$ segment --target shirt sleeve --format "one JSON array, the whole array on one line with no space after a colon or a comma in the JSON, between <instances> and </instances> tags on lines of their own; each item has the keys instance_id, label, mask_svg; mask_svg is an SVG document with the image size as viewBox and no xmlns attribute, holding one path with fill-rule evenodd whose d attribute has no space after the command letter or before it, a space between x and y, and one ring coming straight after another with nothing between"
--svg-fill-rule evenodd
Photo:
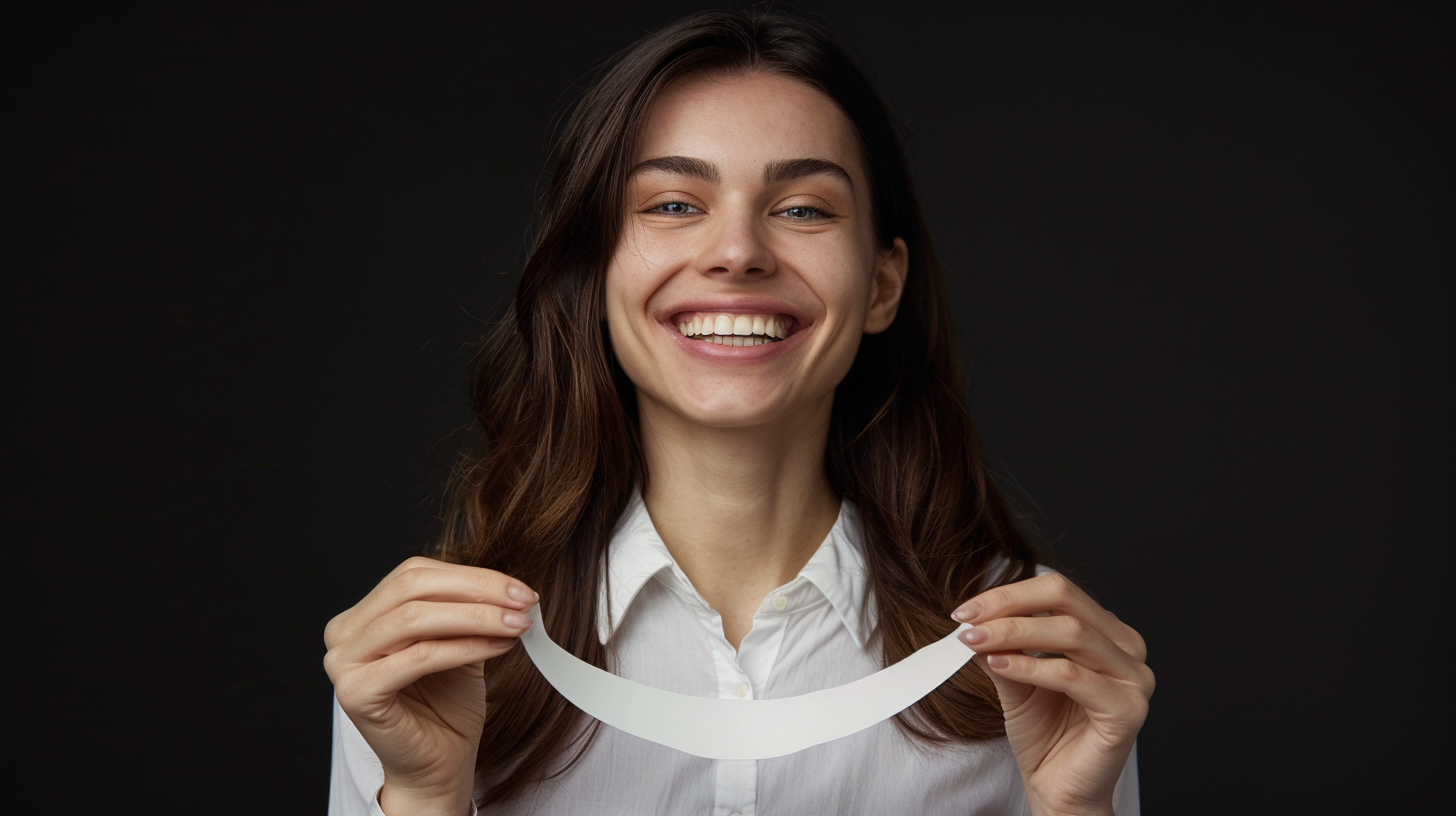
<instances>
[{"instance_id":1,"label":"shirt sleeve","mask_svg":"<svg viewBox=\"0 0 1456 816\"><path fill-rule=\"evenodd\" d=\"M382 767L377 757L354 725L343 712L335 695L333 703L332 759L328 816L381 816L376 797L384 780Z\"/></svg>"},{"instance_id":2,"label":"shirt sleeve","mask_svg":"<svg viewBox=\"0 0 1456 816\"><path fill-rule=\"evenodd\" d=\"M344 714L335 696L333 703L332 759L328 816L386 816L378 802L378 796L383 784L384 776L381 763L358 729ZM478 809L472 800L470 816L478 816Z\"/></svg>"},{"instance_id":3,"label":"shirt sleeve","mask_svg":"<svg viewBox=\"0 0 1456 816\"><path fill-rule=\"evenodd\" d=\"M1140 816L1140 800L1137 764L1137 745L1135 741L1132 750L1121 774L1115 785L1113 797L1113 804L1115 816Z\"/></svg>"}]
</instances>

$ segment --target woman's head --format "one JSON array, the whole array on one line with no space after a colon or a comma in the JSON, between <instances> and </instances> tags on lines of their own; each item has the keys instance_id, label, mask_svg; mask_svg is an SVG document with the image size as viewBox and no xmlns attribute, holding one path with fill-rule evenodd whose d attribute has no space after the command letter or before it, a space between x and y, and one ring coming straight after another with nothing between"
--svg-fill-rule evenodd
<instances>
[{"instance_id":1,"label":"woman's head","mask_svg":"<svg viewBox=\"0 0 1456 816\"><path fill-rule=\"evenodd\" d=\"M634 491L646 484L638 411L664 408L703 424L742 427L802 411L830 413L824 464L832 487L859 507L871 591L881 602L876 639L888 665L946 634L954 626L948 615L975 588L1029 576L1037 559L985 465L965 403L938 262L924 227L892 122L867 79L832 39L805 21L774 11L700 13L675 22L620 53L578 103L562 135L536 234L509 315L489 329L474 378L473 399L484 449L462 461L437 558L501 570L538 589L554 640L584 660L605 667L607 653L597 638L596 597L613 528ZM516 649L485 667L494 703L477 757L493 802L562 767L565 749L588 744L592 731ZM985 739L1005 732L994 687L973 663L895 720L908 735L929 741ZM765 346L725 347L685 337L673 328L723 314L763 317ZM718 383L692 360L739 369ZM1021 568L992 572L1007 559Z\"/></svg>"},{"instance_id":2,"label":"woman's head","mask_svg":"<svg viewBox=\"0 0 1456 816\"><path fill-rule=\"evenodd\" d=\"M603 342L593 355L615 373L629 414L642 396L709 424L750 425L826 401L856 358L861 335L903 324L880 341L879 357L901 362L926 359L933 329L949 338L934 255L924 232L900 146L886 109L861 71L829 39L797 18L773 13L703 13L681 20L628 48L582 99L564 132L533 255L543 262L527 265L518 315L529 335L569 317L574 326L606 326L606 334L579 333L582 344ZM695 319L700 327L720 315L738 315L778 317L789 338L747 352L674 337L671 330ZM742 366L694 366L691 356L740 359Z\"/></svg>"},{"instance_id":3,"label":"woman's head","mask_svg":"<svg viewBox=\"0 0 1456 816\"><path fill-rule=\"evenodd\" d=\"M614 357L637 388L639 414L670 412L691 422L719 426L783 424L789 429L825 427L835 388L851 366L863 334L881 332L893 321L906 274L906 246L898 237L882 249L875 234L868 172L854 127L833 100L797 77L759 71L736 73L694 70L677 78L657 95L640 130L622 201L621 226L605 279L605 311Z\"/></svg>"}]
</instances>

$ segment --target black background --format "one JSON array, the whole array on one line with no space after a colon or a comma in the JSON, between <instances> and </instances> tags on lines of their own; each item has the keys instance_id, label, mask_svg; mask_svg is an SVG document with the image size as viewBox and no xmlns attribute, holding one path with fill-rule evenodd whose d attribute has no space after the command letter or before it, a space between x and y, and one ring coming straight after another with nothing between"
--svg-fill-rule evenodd
<instances>
[{"instance_id":1,"label":"black background","mask_svg":"<svg viewBox=\"0 0 1456 816\"><path fill-rule=\"evenodd\" d=\"M65 806L131 801L155 812L322 813L328 781L330 687L321 666L323 625L429 538L440 487L468 420L463 389L476 327L499 311L515 278L552 130L603 58L700 3L432 7L246 4L48 6L45 15L6 13L8 173L4 295L8 405L5 516L12 615L9 795ZM898 113L972 356L974 413L1010 477L1037 503L1055 552L1104 604L1145 633L1160 685L1138 747L1148 813L1406 812L1446 781L1450 706L1452 370L1452 12L1433 5L981 4L806 4L854 44Z\"/></svg>"}]
</instances>

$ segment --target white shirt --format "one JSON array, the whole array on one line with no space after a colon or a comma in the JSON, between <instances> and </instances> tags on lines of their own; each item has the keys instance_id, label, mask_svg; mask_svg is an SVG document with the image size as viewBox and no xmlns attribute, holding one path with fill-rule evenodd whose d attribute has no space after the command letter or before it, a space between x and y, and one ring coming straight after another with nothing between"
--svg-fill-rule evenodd
<instances>
[{"instance_id":1,"label":"white shirt","mask_svg":"<svg viewBox=\"0 0 1456 816\"><path fill-rule=\"evenodd\" d=\"M614 673L645 685L694 696L753 699L787 698L852 682L881 670L875 600L869 593L860 524L854 505L846 500L830 533L795 579L767 594L737 652L725 639L721 618L694 588L660 539L639 495L625 511L609 545L609 576L599 591L599 636L610 648ZM590 749L570 770L514 800L478 811L483 816L582 816L586 814L699 814L703 816L811 816L817 814L1009 815L1029 813L1023 784L1006 737L939 749L922 747L903 736L890 719L860 732L786 756L763 760L712 760L700 758L602 726ZM335 701L330 816L384 816L376 801L384 778L378 759ZM1118 816L1140 814L1135 750L1117 783L1113 803Z\"/></svg>"}]
</instances>

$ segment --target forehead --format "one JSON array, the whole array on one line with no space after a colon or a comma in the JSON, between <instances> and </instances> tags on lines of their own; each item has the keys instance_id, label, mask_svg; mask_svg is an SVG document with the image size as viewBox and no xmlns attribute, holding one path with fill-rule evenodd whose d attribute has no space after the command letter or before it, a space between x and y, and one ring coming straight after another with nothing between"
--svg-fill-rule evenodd
<instances>
[{"instance_id":1,"label":"forehead","mask_svg":"<svg viewBox=\"0 0 1456 816\"><path fill-rule=\"evenodd\" d=\"M724 166L725 171L735 164L748 171L761 172L763 163L785 159L814 158L828 159L846 168L859 182L864 174L859 159L858 142L851 122L827 95L798 79L767 73L733 74L691 72L665 88L654 103L638 144L636 162L658 156L678 155L699 158Z\"/></svg>"}]
</instances>

